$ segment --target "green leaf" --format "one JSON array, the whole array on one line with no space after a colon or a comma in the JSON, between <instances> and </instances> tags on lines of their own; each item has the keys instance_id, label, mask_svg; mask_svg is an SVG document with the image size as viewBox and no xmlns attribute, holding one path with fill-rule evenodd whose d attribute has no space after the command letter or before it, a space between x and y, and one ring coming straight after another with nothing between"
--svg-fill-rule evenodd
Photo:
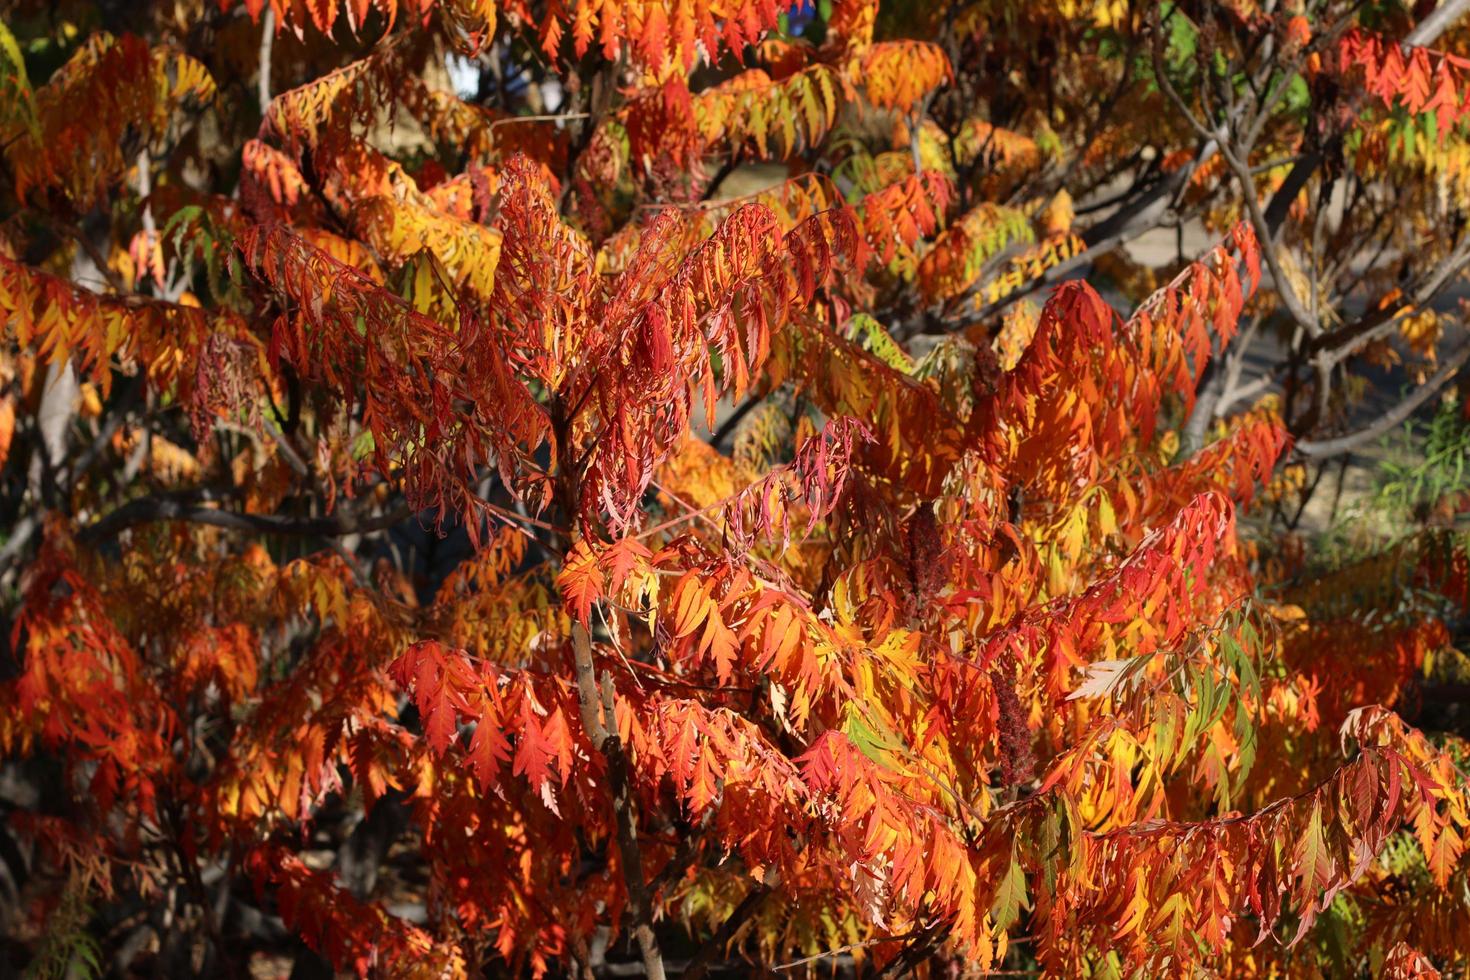
<instances>
[{"instance_id":1,"label":"green leaf","mask_svg":"<svg viewBox=\"0 0 1470 980\"><path fill-rule=\"evenodd\" d=\"M375 439L371 430L365 430L357 436L352 445L351 454L354 461L360 461L369 457L375 450Z\"/></svg>"},{"instance_id":2,"label":"green leaf","mask_svg":"<svg viewBox=\"0 0 1470 980\"><path fill-rule=\"evenodd\" d=\"M25 128L34 140L41 136L37 117L33 91L27 73L24 59L14 36L4 22L0 21L0 100L0 136L7 142L15 136L18 129Z\"/></svg>"},{"instance_id":3,"label":"green leaf","mask_svg":"<svg viewBox=\"0 0 1470 980\"><path fill-rule=\"evenodd\" d=\"M991 910L991 915L997 930L1002 931L1008 930L1019 918L1022 909L1030 909L1030 903L1028 898L1026 876L1013 848L1008 869L999 886Z\"/></svg>"},{"instance_id":4,"label":"green leaf","mask_svg":"<svg viewBox=\"0 0 1470 980\"><path fill-rule=\"evenodd\" d=\"M1194 59L1198 45L1198 31L1188 17L1177 14L1177 9L1171 9L1167 17L1169 25L1168 54L1168 63L1175 68L1185 65Z\"/></svg>"},{"instance_id":5,"label":"green leaf","mask_svg":"<svg viewBox=\"0 0 1470 980\"><path fill-rule=\"evenodd\" d=\"M859 342L860 346L890 367L905 374L911 374L914 369L914 363L907 353L897 344L879 322L867 313L854 313L848 324L849 336Z\"/></svg>"},{"instance_id":6,"label":"green leaf","mask_svg":"<svg viewBox=\"0 0 1470 980\"><path fill-rule=\"evenodd\" d=\"M868 723L854 704L849 704L846 712L842 729L844 735L867 757L875 762L882 764L884 760L885 742Z\"/></svg>"}]
</instances>

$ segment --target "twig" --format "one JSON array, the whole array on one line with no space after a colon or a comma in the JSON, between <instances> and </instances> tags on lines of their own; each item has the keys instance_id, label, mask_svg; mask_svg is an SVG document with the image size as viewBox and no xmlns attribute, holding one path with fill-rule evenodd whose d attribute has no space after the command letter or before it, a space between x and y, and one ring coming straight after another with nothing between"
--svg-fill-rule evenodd
<instances>
[{"instance_id":1,"label":"twig","mask_svg":"<svg viewBox=\"0 0 1470 980\"><path fill-rule=\"evenodd\" d=\"M841 946L827 951L777 965L771 968L775 971L786 971L818 961L835 957L847 953L876 946L892 943L901 943L920 934L918 931L897 936L875 938Z\"/></svg>"},{"instance_id":2,"label":"twig","mask_svg":"<svg viewBox=\"0 0 1470 980\"><path fill-rule=\"evenodd\" d=\"M1295 448L1296 454L1308 458L1322 458L1348 452L1383 435L1404 422L1423 404L1455 376L1470 357L1470 341L1466 343L1444 362L1438 371L1406 398L1372 424L1355 432L1332 438L1299 442Z\"/></svg>"},{"instance_id":3,"label":"twig","mask_svg":"<svg viewBox=\"0 0 1470 980\"><path fill-rule=\"evenodd\" d=\"M128 419L132 408L144 388L144 376L141 372L130 377L115 406L91 443L67 469L65 480L68 491L74 490L78 483L98 460L116 433Z\"/></svg>"},{"instance_id":4,"label":"twig","mask_svg":"<svg viewBox=\"0 0 1470 980\"><path fill-rule=\"evenodd\" d=\"M566 121L590 118L591 112L569 112L563 113L540 114L512 116L492 121L486 129L493 129L501 125L532 122L555 121Z\"/></svg>"}]
</instances>

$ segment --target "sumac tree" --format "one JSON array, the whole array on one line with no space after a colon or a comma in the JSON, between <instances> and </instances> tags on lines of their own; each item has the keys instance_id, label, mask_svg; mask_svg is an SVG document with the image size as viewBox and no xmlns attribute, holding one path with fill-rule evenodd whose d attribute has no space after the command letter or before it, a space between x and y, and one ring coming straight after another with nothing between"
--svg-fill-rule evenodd
<instances>
[{"instance_id":1,"label":"sumac tree","mask_svg":"<svg viewBox=\"0 0 1470 980\"><path fill-rule=\"evenodd\" d=\"M11 0L0 28L0 376L0 579L9 627L0 703L6 963L35 971L239 975L296 955L367 976L706 974L715 969L874 973L1028 971L1057 976L1423 976L1470 968L1464 741L1405 722L1418 676L1448 652L1468 597L1466 551L1449 533L1425 532L1325 574L1259 513L1280 513L1302 464L1348 452L1446 390L1470 352L1442 301L1470 261L1465 3L781 2L777 0L186 0L125 4ZM1401 359L1417 384L1380 422L1362 422L1366 372ZM1212 242L1172 261L1120 249L1151 230L1187 227Z\"/></svg>"}]
</instances>

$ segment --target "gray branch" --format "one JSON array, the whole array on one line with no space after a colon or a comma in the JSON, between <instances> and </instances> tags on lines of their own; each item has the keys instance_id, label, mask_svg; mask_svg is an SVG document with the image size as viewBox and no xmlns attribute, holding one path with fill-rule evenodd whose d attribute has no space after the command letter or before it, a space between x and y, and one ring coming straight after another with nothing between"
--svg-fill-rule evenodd
<instances>
[{"instance_id":1,"label":"gray branch","mask_svg":"<svg viewBox=\"0 0 1470 980\"><path fill-rule=\"evenodd\" d=\"M1438 371L1401 402L1372 424L1358 431L1327 439L1299 442L1295 447L1297 454L1307 458L1321 459L1349 452L1380 437L1403 423L1421 406L1458 374L1460 369L1470 357L1470 342L1466 342L1450 357L1445 360Z\"/></svg>"}]
</instances>

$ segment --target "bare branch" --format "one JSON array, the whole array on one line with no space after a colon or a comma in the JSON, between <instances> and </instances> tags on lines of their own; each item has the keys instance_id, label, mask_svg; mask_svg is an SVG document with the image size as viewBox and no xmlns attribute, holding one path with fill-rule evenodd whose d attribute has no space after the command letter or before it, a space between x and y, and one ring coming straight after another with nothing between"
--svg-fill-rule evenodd
<instances>
[{"instance_id":1,"label":"bare branch","mask_svg":"<svg viewBox=\"0 0 1470 980\"><path fill-rule=\"evenodd\" d=\"M1238 387L1228 387L1215 406L1214 417L1218 418L1226 413L1230 408L1239 403L1268 391L1279 380L1275 374L1266 374Z\"/></svg>"},{"instance_id":2,"label":"bare branch","mask_svg":"<svg viewBox=\"0 0 1470 980\"><path fill-rule=\"evenodd\" d=\"M1446 30L1470 10L1470 0L1447 0L1416 26L1404 39L1405 44L1420 46L1432 44Z\"/></svg>"},{"instance_id":3,"label":"bare branch","mask_svg":"<svg viewBox=\"0 0 1470 980\"><path fill-rule=\"evenodd\" d=\"M1456 244L1451 253L1435 266L1411 292L1405 306L1390 306L1372 309L1351 323L1316 338L1306 347L1309 354L1320 354L1325 352L1333 364L1341 362L1365 345L1388 335L1395 329L1400 313L1417 311L1435 299L1470 263L1470 234L1466 234Z\"/></svg>"},{"instance_id":4,"label":"bare branch","mask_svg":"<svg viewBox=\"0 0 1470 980\"><path fill-rule=\"evenodd\" d=\"M1440 369L1410 395L1372 424L1358 431L1329 439L1300 442L1295 447L1297 454L1307 458L1323 458L1349 452L1380 437L1403 423L1420 407L1457 375L1460 369L1470 358L1470 342L1467 342L1441 365Z\"/></svg>"}]
</instances>

